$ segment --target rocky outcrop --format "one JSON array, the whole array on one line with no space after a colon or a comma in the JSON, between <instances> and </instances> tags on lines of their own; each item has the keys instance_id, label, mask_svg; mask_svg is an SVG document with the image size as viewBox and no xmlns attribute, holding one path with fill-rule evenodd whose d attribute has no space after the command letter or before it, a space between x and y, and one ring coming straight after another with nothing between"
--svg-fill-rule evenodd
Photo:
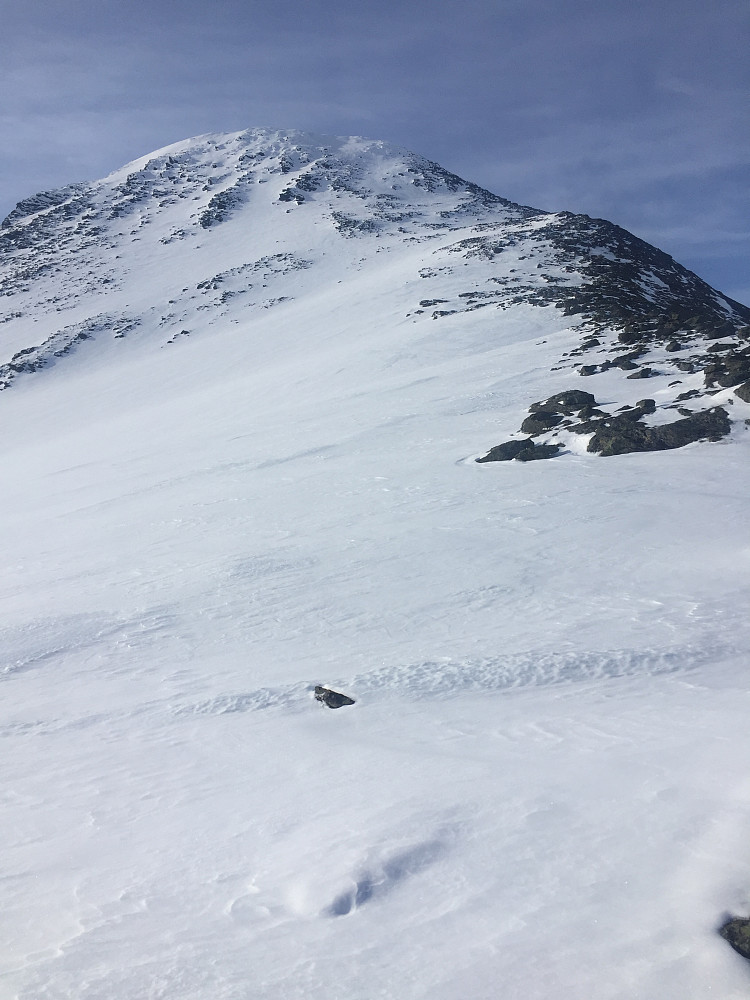
<instances>
[{"instance_id":1,"label":"rocky outcrop","mask_svg":"<svg viewBox=\"0 0 750 1000\"><path fill-rule=\"evenodd\" d=\"M539 445L529 438L525 440L510 440L492 448L484 457L477 458L475 462L482 463L516 460L523 462L552 458L560 451L561 446L556 444L550 445Z\"/></svg>"},{"instance_id":2,"label":"rocky outcrop","mask_svg":"<svg viewBox=\"0 0 750 1000\"><path fill-rule=\"evenodd\" d=\"M731 426L727 411L721 407L695 413L678 421L656 426L648 426L642 423L637 409L597 421L596 429L588 445L587 451L607 456L638 452L646 452L676 449L700 440L717 441L730 432Z\"/></svg>"},{"instance_id":3,"label":"rocky outcrop","mask_svg":"<svg viewBox=\"0 0 750 1000\"><path fill-rule=\"evenodd\" d=\"M569 390L532 404L519 430L532 436L525 439L512 439L494 447L484 456L475 460L480 463L515 460L524 461L553 457L561 451L563 445L559 441L536 442L532 439L551 431L566 430L576 434L591 435L587 448L590 453L611 456L636 452L650 452L676 449L700 440L717 441L730 432L731 424L727 410L719 406L697 411L678 406L682 419L654 425L645 424L643 418L655 413L657 409L655 399L645 398L630 406L624 406L614 413L608 413L601 408L592 394L576 390ZM701 398L701 393L696 390L681 394L677 398ZM741 386L735 393L743 400L746 386ZM750 384L746 395L750 397Z\"/></svg>"}]
</instances>

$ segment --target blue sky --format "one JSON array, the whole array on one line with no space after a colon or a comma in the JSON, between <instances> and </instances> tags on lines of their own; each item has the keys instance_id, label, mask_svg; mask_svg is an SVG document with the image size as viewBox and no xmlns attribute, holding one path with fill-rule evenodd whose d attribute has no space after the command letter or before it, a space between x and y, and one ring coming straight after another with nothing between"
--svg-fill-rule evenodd
<instances>
[{"instance_id":1,"label":"blue sky","mask_svg":"<svg viewBox=\"0 0 750 1000\"><path fill-rule=\"evenodd\" d=\"M750 303L750 171L749 166L750 4L741 0L495 0L378 0L200 0L0 0L0 218L21 198L42 189L102 176L131 159L174 141L205 132L268 126L382 138L415 150L506 197L544 209L582 212L611 220L664 249L727 294Z\"/></svg>"}]
</instances>

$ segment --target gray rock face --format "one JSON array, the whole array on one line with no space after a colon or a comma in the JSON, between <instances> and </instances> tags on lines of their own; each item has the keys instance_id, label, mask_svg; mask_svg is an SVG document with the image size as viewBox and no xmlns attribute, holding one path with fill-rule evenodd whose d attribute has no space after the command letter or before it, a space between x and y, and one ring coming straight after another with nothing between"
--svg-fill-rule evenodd
<instances>
[{"instance_id":1,"label":"gray rock face","mask_svg":"<svg viewBox=\"0 0 750 1000\"><path fill-rule=\"evenodd\" d=\"M733 917L727 920L719 929L719 934L741 955L750 961L750 919Z\"/></svg>"},{"instance_id":2,"label":"gray rock face","mask_svg":"<svg viewBox=\"0 0 750 1000\"><path fill-rule=\"evenodd\" d=\"M702 439L715 441L730 432L731 426L727 411L720 406L665 425L650 427L640 422L640 415L636 416L637 411L627 412L599 421L595 432L588 445L588 451L607 456L637 452L645 452L675 449Z\"/></svg>"}]
</instances>

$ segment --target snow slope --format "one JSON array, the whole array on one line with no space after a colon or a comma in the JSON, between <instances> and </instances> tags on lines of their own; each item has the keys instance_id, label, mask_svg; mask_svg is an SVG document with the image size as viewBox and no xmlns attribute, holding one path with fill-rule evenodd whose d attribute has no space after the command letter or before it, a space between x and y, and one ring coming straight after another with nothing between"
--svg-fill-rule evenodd
<instances>
[{"instance_id":1,"label":"snow slope","mask_svg":"<svg viewBox=\"0 0 750 1000\"><path fill-rule=\"evenodd\" d=\"M580 343L580 319L526 301L438 316L419 302L452 297L487 280L489 262L448 251L483 223L529 226L530 211L450 184L408 201L413 215L373 232L335 224L332 209L353 219L366 201L347 190L278 199L305 164L263 173L242 190L242 210L204 228L197 220L214 194L180 181L174 203L136 202L111 220L112 192L154 159L192 164L223 144L217 136L148 156L87 192L87 211L102 230L92 243L72 229L69 259L58 227L43 257L40 214L26 256L51 263L13 290L2 337L7 357L100 316L111 317L64 356L50 353L1 392L2 659L3 817L0 996L21 1000L263 1000L556 998L695 1000L747 997L750 968L714 931L726 910L747 916L750 907L748 673L750 406L726 388L713 398L733 410L729 437L668 452L602 458L575 447L547 462L478 465L473 459L516 427L527 403L578 384L558 361ZM612 369L585 381L603 402L634 402L643 392ZM332 713L311 698L319 682L353 695L356 705ZM376 196L375 177L396 183L405 161L385 152L386 164L356 180ZM666 374L649 393L669 400ZM450 230L429 229L451 210Z\"/></svg>"}]
</instances>

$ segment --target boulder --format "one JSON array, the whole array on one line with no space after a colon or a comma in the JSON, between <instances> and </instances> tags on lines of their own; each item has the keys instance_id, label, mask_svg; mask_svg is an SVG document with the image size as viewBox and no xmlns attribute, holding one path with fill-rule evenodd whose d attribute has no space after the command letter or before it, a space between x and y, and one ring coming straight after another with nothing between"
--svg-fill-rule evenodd
<instances>
[{"instance_id":1,"label":"boulder","mask_svg":"<svg viewBox=\"0 0 750 1000\"><path fill-rule=\"evenodd\" d=\"M583 407L588 405L597 406L594 395L583 391L574 389L561 392L549 397L546 401L533 403L528 409L533 413L540 411L558 413L569 416L575 414Z\"/></svg>"},{"instance_id":2,"label":"boulder","mask_svg":"<svg viewBox=\"0 0 750 1000\"><path fill-rule=\"evenodd\" d=\"M750 919L745 918L731 917L719 928L719 934L741 955L750 961Z\"/></svg>"},{"instance_id":3,"label":"boulder","mask_svg":"<svg viewBox=\"0 0 750 1000\"><path fill-rule=\"evenodd\" d=\"M500 461L509 461L513 459L522 451L527 448L534 446L534 443L530 438L525 440L510 440L492 448L485 456L476 459L476 463L482 463Z\"/></svg>"},{"instance_id":4,"label":"boulder","mask_svg":"<svg viewBox=\"0 0 750 1000\"><path fill-rule=\"evenodd\" d=\"M479 463L498 461L509 461L515 459L522 462L551 458L560 451L561 445L556 444L548 445L537 445L530 437L524 440L511 440L494 447L483 457L475 460Z\"/></svg>"},{"instance_id":5,"label":"boulder","mask_svg":"<svg viewBox=\"0 0 750 1000\"><path fill-rule=\"evenodd\" d=\"M316 685L314 691L315 699L332 709L336 709L345 706L354 704L355 700L341 693L332 690L324 686Z\"/></svg>"}]
</instances>

